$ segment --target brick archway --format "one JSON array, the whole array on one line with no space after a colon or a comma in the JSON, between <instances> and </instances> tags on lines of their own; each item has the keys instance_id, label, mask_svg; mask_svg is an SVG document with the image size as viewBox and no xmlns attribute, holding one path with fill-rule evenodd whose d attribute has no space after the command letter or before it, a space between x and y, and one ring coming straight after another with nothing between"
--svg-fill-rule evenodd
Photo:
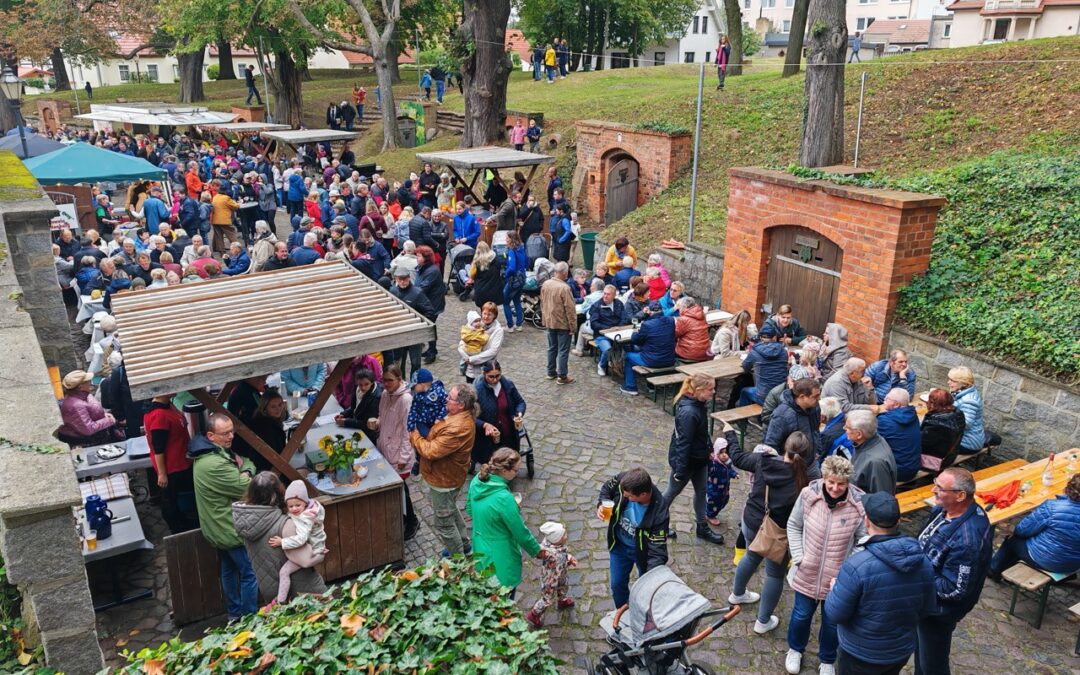
<instances>
[{"instance_id":1,"label":"brick archway","mask_svg":"<svg viewBox=\"0 0 1080 675\"><path fill-rule=\"evenodd\" d=\"M634 155L620 147L614 147L601 154L599 177L597 188L599 199L599 211L605 224L613 222L626 213L635 209L643 203L640 176L641 163ZM611 203L616 202L632 199L632 204Z\"/></svg>"},{"instance_id":2,"label":"brick archway","mask_svg":"<svg viewBox=\"0 0 1080 675\"><path fill-rule=\"evenodd\" d=\"M803 226L836 244L843 252L835 304L835 321L847 326L852 353L868 359L878 358L885 352L900 288L927 269L938 210L946 201L940 197L913 193L839 185L823 181L806 181L781 172L754 168L731 168L722 298L725 310L748 309L759 323L766 318L761 310L766 298L772 236L782 226Z\"/></svg>"}]
</instances>

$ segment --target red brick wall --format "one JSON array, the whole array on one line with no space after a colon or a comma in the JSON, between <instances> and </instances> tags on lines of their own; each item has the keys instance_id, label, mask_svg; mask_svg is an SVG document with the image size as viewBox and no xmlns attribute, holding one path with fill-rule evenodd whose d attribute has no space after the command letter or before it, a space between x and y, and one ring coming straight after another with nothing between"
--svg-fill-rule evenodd
<instances>
[{"instance_id":1,"label":"red brick wall","mask_svg":"<svg viewBox=\"0 0 1080 675\"><path fill-rule=\"evenodd\" d=\"M823 181L804 181L780 172L751 168L734 168L729 171L730 182L722 300L725 310L750 309L759 323L765 319L758 310L765 300L768 252L770 247L770 228L791 224L813 229L844 249L835 321L847 327L852 353L868 360L879 358L885 353L900 287L909 283L914 275L926 271L938 210L946 202L943 198L904 192L837 185Z\"/></svg>"},{"instance_id":2,"label":"red brick wall","mask_svg":"<svg viewBox=\"0 0 1080 675\"><path fill-rule=\"evenodd\" d=\"M638 200L639 206L666 188L676 176L690 165L692 158L692 138L689 134L673 135L614 123L586 120L577 122L577 167L572 180L572 193L575 206L584 220L593 224L601 224L604 216L607 175L609 167L624 155L632 156L639 164Z\"/></svg>"}]
</instances>

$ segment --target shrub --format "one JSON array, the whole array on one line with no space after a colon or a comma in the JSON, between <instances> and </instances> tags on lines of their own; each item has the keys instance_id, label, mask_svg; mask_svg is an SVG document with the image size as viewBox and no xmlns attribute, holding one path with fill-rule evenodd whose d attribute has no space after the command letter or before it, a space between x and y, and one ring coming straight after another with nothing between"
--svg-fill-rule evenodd
<instances>
[{"instance_id":1,"label":"shrub","mask_svg":"<svg viewBox=\"0 0 1080 675\"><path fill-rule=\"evenodd\" d=\"M349 583L334 587L324 596L303 595L263 616L250 615L223 628L210 630L200 641L188 643L175 639L154 649L142 649L137 655L125 654L129 661L122 673L243 672L337 673L348 672L415 673L419 675L454 674L557 675L557 662L548 649L546 633L532 630L490 574L477 574L472 561L460 559L441 561L396 575L388 571L368 573Z\"/></svg>"},{"instance_id":2,"label":"shrub","mask_svg":"<svg viewBox=\"0 0 1080 675\"><path fill-rule=\"evenodd\" d=\"M209 80L217 80L219 76L220 72L220 64L212 64L207 67L207 76Z\"/></svg>"},{"instance_id":3,"label":"shrub","mask_svg":"<svg viewBox=\"0 0 1080 675\"><path fill-rule=\"evenodd\" d=\"M25 627L21 614L21 595L16 587L7 582L5 562L0 557L0 673L46 675L57 671L44 666L43 651L41 647L28 651L24 636Z\"/></svg>"},{"instance_id":4,"label":"shrub","mask_svg":"<svg viewBox=\"0 0 1080 675\"><path fill-rule=\"evenodd\" d=\"M755 54L760 50L762 43L762 39L749 24L744 23L742 32L743 50L744 57L749 57Z\"/></svg>"},{"instance_id":5,"label":"shrub","mask_svg":"<svg viewBox=\"0 0 1080 675\"><path fill-rule=\"evenodd\" d=\"M649 120L638 123L634 125L634 129L654 131L674 135L679 135L692 133L691 129L663 120Z\"/></svg>"}]
</instances>

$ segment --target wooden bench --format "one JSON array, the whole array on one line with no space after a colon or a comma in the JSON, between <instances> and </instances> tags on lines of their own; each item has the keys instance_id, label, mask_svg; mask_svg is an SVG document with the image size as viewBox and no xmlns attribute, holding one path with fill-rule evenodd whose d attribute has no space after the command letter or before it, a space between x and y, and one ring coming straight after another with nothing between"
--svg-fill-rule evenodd
<instances>
[{"instance_id":1,"label":"wooden bench","mask_svg":"<svg viewBox=\"0 0 1080 675\"><path fill-rule=\"evenodd\" d=\"M751 404L723 411L710 413L710 425L712 425L717 421L728 423L739 428L740 444L744 443L747 424L752 419L759 416L762 411L762 406L758 404Z\"/></svg>"},{"instance_id":2,"label":"wooden bench","mask_svg":"<svg viewBox=\"0 0 1080 675\"><path fill-rule=\"evenodd\" d=\"M1072 573L1055 573L1033 568L1022 562L1019 562L1002 573L1002 578L1014 586L1009 614L1015 616L1014 610L1020 592L1036 595L1039 600L1037 614L1031 624L1035 629L1039 629L1043 620L1051 588L1074 576L1079 571Z\"/></svg>"},{"instance_id":3,"label":"wooden bench","mask_svg":"<svg viewBox=\"0 0 1080 675\"><path fill-rule=\"evenodd\" d=\"M673 386L682 384L687 377L680 373L675 372L673 373L653 376L646 379L648 386L654 389L653 401L658 401L661 393L663 393L662 408L667 412L667 393Z\"/></svg>"},{"instance_id":4,"label":"wooden bench","mask_svg":"<svg viewBox=\"0 0 1080 675\"><path fill-rule=\"evenodd\" d=\"M646 378L646 380L650 377L667 374L674 371L674 366L654 368L642 365L633 365L632 370L636 376ZM659 391L656 387L652 387L652 398L655 402Z\"/></svg>"},{"instance_id":5,"label":"wooden bench","mask_svg":"<svg viewBox=\"0 0 1080 675\"><path fill-rule=\"evenodd\" d=\"M1076 617L1080 618L1080 603L1079 603L1069 608L1069 611ZM1074 654L1080 655L1080 634L1078 634L1077 642L1074 650Z\"/></svg>"},{"instance_id":6,"label":"wooden bench","mask_svg":"<svg viewBox=\"0 0 1080 675\"><path fill-rule=\"evenodd\" d=\"M926 507L926 500L932 496L932 484L898 493L896 496L899 503L901 514L909 513ZM1006 462L982 469L973 473L976 482L997 476L1011 470L1026 465L1022 459L1015 459Z\"/></svg>"}]
</instances>

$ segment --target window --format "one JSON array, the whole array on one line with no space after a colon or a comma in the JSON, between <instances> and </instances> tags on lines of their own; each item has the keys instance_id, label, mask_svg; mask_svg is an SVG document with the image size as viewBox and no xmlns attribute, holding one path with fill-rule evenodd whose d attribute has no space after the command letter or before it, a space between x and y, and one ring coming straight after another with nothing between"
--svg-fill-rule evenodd
<instances>
[{"instance_id":1,"label":"window","mask_svg":"<svg viewBox=\"0 0 1080 675\"><path fill-rule=\"evenodd\" d=\"M791 27L791 20L783 20L782 25L782 33L786 34L790 33Z\"/></svg>"},{"instance_id":2,"label":"window","mask_svg":"<svg viewBox=\"0 0 1080 675\"><path fill-rule=\"evenodd\" d=\"M174 82L178 81L180 79L179 66L175 64L173 66L173 78Z\"/></svg>"},{"instance_id":3,"label":"window","mask_svg":"<svg viewBox=\"0 0 1080 675\"><path fill-rule=\"evenodd\" d=\"M701 16L701 34L705 35L708 34L708 16Z\"/></svg>"},{"instance_id":4,"label":"window","mask_svg":"<svg viewBox=\"0 0 1080 675\"><path fill-rule=\"evenodd\" d=\"M120 80L123 82L130 82L130 67L127 65L119 65L118 68Z\"/></svg>"},{"instance_id":5,"label":"window","mask_svg":"<svg viewBox=\"0 0 1080 675\"><path fill-rule=\"evenodd\" d=\"M158 73L158 66L155 64L147 64L147 79L151 82L159 82Z\"/></svg>"},{"instance_id":6,"label":"window","mask_svg":"<svg viewBox=\"0 0 1080 675\"><path fill-rule=\"evenodd\" d=\"M654 66L662 66L666 65L666 52L654 52Z\"/></svg>"},{"instance_id":7,"label":"window","mask_svg":"<svg viewBox=\"0 0 1080 675\"><path fill-rule=\"evenodd\" d=\"M699 17L694 15L692 23L692 34L699 34Z\"/></svg>"},{"instance_id":8,"label":"window","mask_svg":"<svg viewBox=\"0 0 1080 675\"><path fill-rule=\"evenodd\" d=\"M743 8L747 10L751 9L751 4L752 0L743 0Z\"/></svg>"},{"instance_id":9,"label":"window","mask_svg":"<svg viewBox=\"0 0 1080 675\"><path fill-rule=\"evenodd\" d=\"M878 0L859 0L858 4L863 5L872 4L876 4Z\"/></svg>"},{"instance_id":10,"label":"window","mask_svg":"<svg viewBox=\"0 0 1080 675\"><path fill-rule=\"evenodd\" d=\"M856 27L857 31L864 31L868 27L869 23L868 24L869 19L865 17L857 17Z\"/></svg>"},{"instance_id":11,"label":"window","mask_svg":"<svg viewBox=\"0 0 1080 675\"><path fill-rule=\"evenodd\" d=\"M611 67L613 69L626 68L630 68L630 57L628 52L612 52L610 57Z\"/></svg>"},{"instance_id":12,"label":"window","mask_svg":"<svg viewBox=\"0 0 1080 675\"><path fill-rule=\"evenodd\" d=\"M684 52L684 63L694 63L696 54L692 51Z\"/></svg>"},{"instance_id":13,"label":"window","mask_svg":"<svg viewBox=\"0 0 1080 675\"><path fill-rule=\"evenodd\" d=\"M771 9L776 7L776 0L762 0L762 8L767 9Z\"/></svg>"},{"instance_id":14,"label":"window","mask_svg":"<svg viewBox=\"0 0 1080 675\"><path fill-rule=\"evenodd\" d=\"M711 52L707 51L705 54L704 62L706 63L710 63L711 61Z\"/></svg>"},{"instance_id":15,"label":"window","mask_svg":"<svg viewBox=\"0 0 1080 675\"><path fill-rule=\"evenodd\" d=\"M794 0L785 0L785 7L794 7Z\"/></svg>"},{"instance_id":16,"label":"window","mask_svg":"<svg viewBox=\"0 0 1080 675\"><path fill-rule=\"evenodd\" d=\"M242 79L244 76L244 72L248 65L242 62L236 62L237 73L237 77Z\"/></svg>"},{"instance_id":17,"label":"window","mask_svg":"<svg viewBox=\"0 0 1080 675\"><path fill-rule=\"evenodd\" d=\"M951 38L951 31L952 23L944 23L943 26L942 38Z\"/></svg>"}]
</instances>

